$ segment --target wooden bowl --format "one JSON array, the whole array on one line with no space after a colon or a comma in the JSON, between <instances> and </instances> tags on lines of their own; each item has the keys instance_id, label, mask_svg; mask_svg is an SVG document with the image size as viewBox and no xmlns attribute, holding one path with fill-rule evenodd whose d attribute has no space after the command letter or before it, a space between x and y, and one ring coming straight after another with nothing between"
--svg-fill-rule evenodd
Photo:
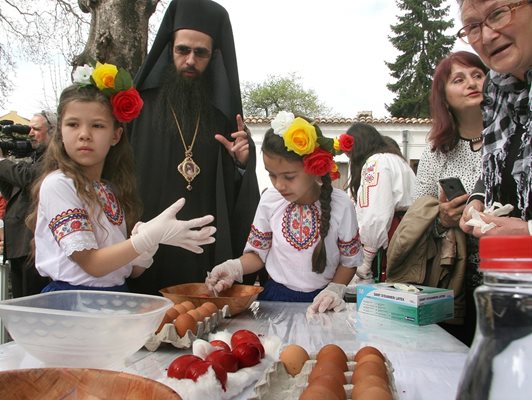
<instances>
[{"instance_id":1,"label":"wooden bowl","mask_svg":"<svg viewBox=\"0 0 532 400\"><path fill-rule=\"evenodd\" d=\"M227 304L231 316L237 315L248 308L251 304L264 289L263 287L251 285L240 285L236 284L229 288L219 293L218 297L214 297L208 290L204 283L187 283L164 288L159 291L163 296L175 302L173 303L180 303L184 301L191 301L197 308L206 302L213 302L220 310Z\"/></svg>"},{"instance_id":2,"label":"wooden bowl","mask_svg":"<svg viewBox=\"0 0 532 400\"><path fill-rule=\"evenodd\" d=\"M1 400L20 399L80 399L87 400L108 399L149 400L180 400L181 398L174 390L159 382L140 376L127 373L107 370L80 368L37 368L29 369L12 370L0 372L0 396Z\"/></svg>"}]
</instances>

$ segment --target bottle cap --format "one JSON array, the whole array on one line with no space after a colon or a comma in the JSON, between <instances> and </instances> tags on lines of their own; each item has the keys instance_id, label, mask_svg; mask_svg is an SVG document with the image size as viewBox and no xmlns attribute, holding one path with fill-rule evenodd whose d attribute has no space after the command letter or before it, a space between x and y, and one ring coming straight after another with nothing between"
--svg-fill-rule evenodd
<instances>
[{"instance_id":1,"label":"bottle cap","mask_svg":"<svg viewBox=\"0 0 532 400\"><path fill-rule=\"evenodd\" d=\"M481 238L479 243L480 265L480 270L500 270L509 271L511 270L532 272L532 236L491 236Z\"/></svg>"}]
</instances>

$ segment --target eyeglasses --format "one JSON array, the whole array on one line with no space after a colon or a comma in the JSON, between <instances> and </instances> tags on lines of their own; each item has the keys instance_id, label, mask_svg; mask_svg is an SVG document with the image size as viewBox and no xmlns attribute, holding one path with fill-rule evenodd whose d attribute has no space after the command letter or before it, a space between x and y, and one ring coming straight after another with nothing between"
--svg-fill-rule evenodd
<instances>
[{"instance_id":1,"label":"eyeglasses","mask_svg":"<svg viewBox=\"0 0 532 400\"><path fill-rule=\"evenodd\" d=\"M467 44L471 44L477 42L481 37L483 24L493 30L498 30L503 28L511 22L514 10L524 5L532 3L532 0L525 0L519 2L508 4L497 8L491 11L482 22L469 24L463 27L458 31L457 36L459 38Z\"/></svg>"},{"instance_id":2,"label":"eyeglasses","mask_svg":"<svg viewBox=\"0 0 532 400\"><path fill-rule=\"evenodd\" d=\"M182 56L187 56L192 52L193 52L195 57L202 58L208 58L211 56L211 52L209 49L202 47L192 48L188 46L184 45L176 45L174 48L174 52Z\"/></svg>"}]
</instances>

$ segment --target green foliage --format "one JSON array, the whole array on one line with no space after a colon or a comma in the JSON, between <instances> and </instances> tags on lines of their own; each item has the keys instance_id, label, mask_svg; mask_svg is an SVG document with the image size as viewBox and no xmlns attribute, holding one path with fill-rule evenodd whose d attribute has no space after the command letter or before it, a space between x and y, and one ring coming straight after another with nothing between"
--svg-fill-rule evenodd
<instances>
[{"instance_id":1,"label":"green foliage","mask_svg":"<svg viewBox=\"0 0 532 400\"><path fill-rule=\"evenodd\" d=\"M328 116L330 113L329 109L319 102L317 95L313 90L305 90L300 82L300 77L293 73L285 77L270 75L263 83L256 83L248 82L244 83L242 92L243 106L245 115L252 116L268 117L274 115L278 112L283 110L311 117L324 116Z\"/></svg>"},{"instance_id":2,"label":"green foliage","mask_svg":"<svg viewBox=\"0 0 532 400\"><path fill-rule=\"evenodd\" d=\"M389 38L391 43L400 53L394 62L386 62L391 76L396 81L387 85L388 89L396 94L392 104L385 106L393 117L411 117L422 118L430 116L429 107L429 96L433 73L437 64L444 56L450 52L455 41L454 36L445 35L445 31L453 27L453 22L447 19L450 6L442 7L443 0L396 0L396 4L404 13L398 17L398 24L390 26L394 35Z\"/></svg>"}]
</instances>

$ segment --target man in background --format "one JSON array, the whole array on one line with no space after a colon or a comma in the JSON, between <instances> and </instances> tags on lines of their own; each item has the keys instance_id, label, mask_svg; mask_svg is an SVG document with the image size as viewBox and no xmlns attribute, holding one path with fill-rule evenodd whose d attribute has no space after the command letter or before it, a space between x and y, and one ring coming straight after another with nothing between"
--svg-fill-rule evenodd
<instances>
[{"instance_id":1,"label":"man in background","mask_svg":"<svg viewBox=\"0 0 532 400\"><path fill-rule=\"evenodd\" d=\"M40 161L49 141L50 136L56 126L56 115L48 110L33 115L29 123L30 130L28 137L33 151L28 160L15 160L7 159L0 148L0 191L7 201L4 219L4 258L10 261L10 275L12 294L14 298L40 293L43 287L47 284L48 280L40 276L35 267L31 249L31 241L34 234L25 226L25 219L31 206L31 187L34 181L38 177L40 170Z\"/></svg>"},{"instance_id":2,"label":"man in background","mask_svg":"<svg viewBox=\"0 0 532 400\"><path fill-rule=\"evenodd\" d=\"M214 215L217 229L216 243L205 247L203 254L195 254L175 247L161 246L155 255L153 265L140 277L127 283L132 291L155 294L162 288L186 282L204 282L207 273L214 265L241 255L249 232L259 197L255 167L256 157L254 144L243 123L241 97L232 27L226 9L211 0L173 0L168 7L151 49L135 79L136 86L145 102L142 113L129 127L129 137L134 150L140 194L144 205L143 221L150 220L179 198L184 196L186 203L178 217L186 220L207 214Z\"/></svg>"}]
</instances>

